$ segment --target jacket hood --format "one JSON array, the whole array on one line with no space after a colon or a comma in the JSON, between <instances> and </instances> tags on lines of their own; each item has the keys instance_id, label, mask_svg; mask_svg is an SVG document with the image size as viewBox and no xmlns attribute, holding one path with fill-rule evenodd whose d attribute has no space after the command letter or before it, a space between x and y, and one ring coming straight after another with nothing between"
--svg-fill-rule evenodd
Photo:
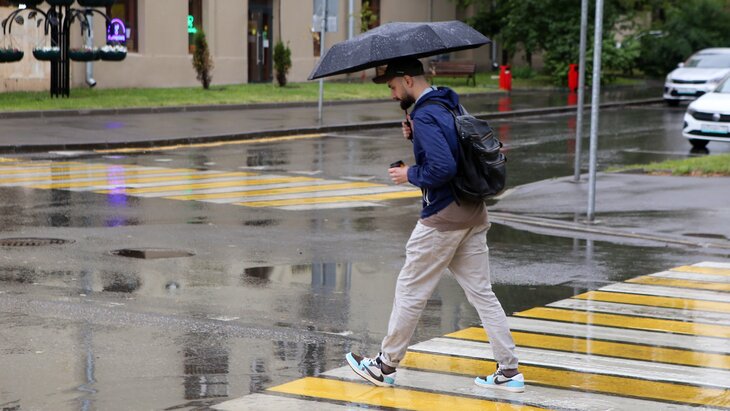
<instances>
[{"instance_id":1,"label":"jacket hood","mask_svg":"<svg viewBox=\"0 0 730 411\"><path fill-rule=\"evenodd\" d=\"M453 109L457 108L459 104L459 97L454 91L449 88L445 87L439 87L439 88L426 94L425 96L416 103L413 110L414 112L420 108L426 100L432 100L441 102L445 104Z\"/></svg>"}]
</instances>

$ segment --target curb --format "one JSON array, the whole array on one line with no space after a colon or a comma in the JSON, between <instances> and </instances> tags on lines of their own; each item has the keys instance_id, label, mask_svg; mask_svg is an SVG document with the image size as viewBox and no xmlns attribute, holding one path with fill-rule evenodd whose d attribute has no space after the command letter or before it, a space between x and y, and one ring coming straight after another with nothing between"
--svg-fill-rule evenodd
<instances>
[{"instance_id":1,"label":"curb","mask_svg":"<svg viewBox=\"0 0 730 411\"><path fill-rule=\"evenodd\" d=\"M302 134L327 133L394 127L399 127L401 123L400 119L347 124L282 129L274 130L265 130L243 133L197 136L139 141L79 143L67 144L9 145L0 145L0 153L24 153L69 150L82 150L155 147L174 145L205 143L221 141L244 140L266 137L278 137ZM474 113L474 116L482 119L491 120L568 113L577 111L576 106L561 106L544 108L516 110L507 112ZM663 103L663 99L659 98L613 102L600 104L600 108L612 108ZM51 116L64 114L57 114L62 111L55 111L47 114ZM282 108L282 105L271 105L271 107ZM584 110L589 109L590 105L586 103ZM110 114L116 112L111 109ZM165 111L156 111L160 113ZM158 108L162 110L166 108Z\"/></svg>"}]
</instances>

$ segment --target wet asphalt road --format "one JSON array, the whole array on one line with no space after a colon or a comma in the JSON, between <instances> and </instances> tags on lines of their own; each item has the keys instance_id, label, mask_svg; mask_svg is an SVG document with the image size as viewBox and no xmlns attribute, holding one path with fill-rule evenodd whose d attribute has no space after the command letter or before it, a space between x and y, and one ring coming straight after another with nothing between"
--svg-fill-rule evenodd
<instances>
[{"instance_id":1,"label":"wet asphalt road","mask_svg":"<svg viewBox=\"0 0 730 411\"><path fill-rule=\"evenodd\" d=\"M2 237L49 237L75 240L61 246L0 248L0 409L196 409L302 376L312 375L343 364L342 356L349 350L375 353L385 330L396 276L404 256L404 246L421 205L414 199L390 200L384 206L295 211L58 190L0 187ZM707 259L696 249L630 246L534 234L495 224L489 232L493 284L508 314L641 274ZM410 160L410 145L401 139L397 128L332 135L321 138L144 153L108 153L69 159L90 163L255 172L387 183L386 165L395 160ZM599 168L690 156L689 146L680 133L683 109L649 106L602 113ZM506 146L511 186L572 174L574 116L553 116L493 122ZM479 323L456 282L446 277L429 303L413 340L423 340ZM178 248L196 253L192 257L146 260L120 257L111 252L126 247ZM730 144L710 143L710 153L730 152ZM58 154L36 154L22 159L62 159Z\"/></svg>"}]
</instances>

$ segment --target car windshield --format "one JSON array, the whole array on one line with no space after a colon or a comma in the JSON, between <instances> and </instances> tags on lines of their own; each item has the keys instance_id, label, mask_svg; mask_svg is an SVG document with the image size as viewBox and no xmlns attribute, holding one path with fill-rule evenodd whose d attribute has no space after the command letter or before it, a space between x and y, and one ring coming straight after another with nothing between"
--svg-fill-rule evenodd
<instances>
[{"instance_id":1,"label":"car windshield","mask_svg":"<svg viewBox=\"0 0 730 411\"><path fill-rule=\"evenodd\" d=\"M717 93L726 93L730 94L730 77L727 77L717 88L715 91Z\"/></svg>"},{"instance_id":2,"label":"car windshield","mask_svg":"<svg viewBox=\"0 0 730 411\"><path fill-rule=\"evenodd\" d=\"M686 62L685 67L704 68L730 68L730 54L705 54L701 55L697 55L693 56Z\"/></svg>"}]
</instances>

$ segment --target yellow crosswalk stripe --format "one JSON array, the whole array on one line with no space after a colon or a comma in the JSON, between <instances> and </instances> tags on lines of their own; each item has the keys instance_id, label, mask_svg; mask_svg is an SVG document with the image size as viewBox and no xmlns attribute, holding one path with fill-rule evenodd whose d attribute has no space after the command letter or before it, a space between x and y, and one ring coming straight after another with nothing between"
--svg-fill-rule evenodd
<instances>
[{"instance_id":1,"label":"yellow crosswalk stripe","mask_svg":"<svg viewBox=\"0 0 730 411\"><path fill-rule=\"evenodd\" d=\"M730 356L721 354L705 353L679 349L647 346L625 343L591 340L582 338L547 335L516 331L512 331L513 338L517 346L537 348L594 355L641 360L655 362L695 366L715 368L730 369ZM449 337L477 341L486 342L488 338L483 328L472 327L445 335Z\"/></svg>"},{"instance_id":2,"label":"yellow crosswalk stripe","mask_svg":"<svg viewBox=\"0 0 730 411\"><path fill-rule=\"evenodd\" d=\"M590 291L573 297L573 298L586 300L610 302L640 305L680 309L730 313L730 303L690 299L633 294L599 291Z\"/></svg>"},{"instance_id":3,"label":"yellow crosswalk stripe","mask_svg":"<svg viewBox=\"0 0 730 411\"><path fill-rule=\"evenodd\" d=\"M4 175L21 174L37 172L61 173L65 171L96 170L100 170L123 167L127 166L104 164L95 164L73 163L66 165L58 163L50 163L46 165L33 164L31 163L27 166L19 166L15 165L11 166L0 166L0 175Z\"/></svg>"},{"instance_id":4,"label":"yellow crosswalk stripe","mask_svg":"<svg viewBox=\"0 0 730 411\"><path fill-rule=\"evenodd\" d=\"M541 307L537 307L514 314L515 316L587 324L609 326L626 328L677 333L682 334L707 336L712 337L730 338L730 326L692 323L670 320L626 316L622 315L598 313Z\"/></svg>"},{"instance_id":5,"label":"yellow crosswalk stripe","mask_svg":"<svg viewBox=\"0 0 730 411\"><path fill-rule=\"evenodd\" d=\"M436 393L400 388L391 388L385 389L368 384L312 377L307 377L271 388L267 391L293 395L370 405L395 409L427 411L451 409L456 410L542 410L542 408L523 405Z\"/></svg>"},{"instance_id":6,"label":"yellow crosswalk stripe","mask_svg":"<svg viewBox=\"0 0 730 411\"><path fill-rule=\"evenodd\" d=\"M575 371L554 369L528 365L520 364L520 370L526 377L526 384L536 384L572 390L576 389L624 396L707 406L727 406L730 402L730 390L694 386L646 380L618 376L584 373ZM420 370L441 372L473 376L489 374L495 369L495 362L488 360L424 353L409 351L400 363L401 366Z\"/></svg>"},{"instance_id":7,"label":"yellow crosswalk stripe","mask_svg":"<svg viewBox=\"0 0 730 411\"><path fill-rule=\"evenodd\" d=\"M285 194L302 193L323 191L352 189L374 187L382 187L382 184L359 182L354 183L338 183L297 187L291 187L272 189L251 190L243 191L236 191L221 193L199 194L172 196L165 198L180 200L203 200L247 197Z\"/></svg>"},{"instance_id":8,"label":"yellow crosswalk stripe","mask_svg":"<svg viewBox=\"0 0 730 411\"><path fill-rule=\"evenodd\" d=\"M157 183L174 181L197 180L211 179L229 177L247 177L252 175L250 173L232 172L227 173L203 174L174 175L172 176L148 177L138 177L126 179L122 182L126 184ZM46 189L81 188L86 187L103 186L109 184L109 180L106 179L82 182L60 182L56 183L32 185L32 188Z\"/></svg>"},{"instance_id":9,"label":"yellow crosswalk stripe","mask_svg":"<svg viewBox=\"0 0 730 411\"><path fill-rule=\"evenodd\" d=\"M696 289L723 291L730 291L730 284L726 283L718 283L710 282L668 278L647 276L642 276L625 281L627 282L641 284L666 286Z\"/></svg>"},{"instance_id":10,"label":"yellow crosswalk stripe","mask_svg":"<svg viewBox=\"0 0 730 411\"><path fill-rule=\"evenodd\" d=\"M707 267L685 266L681 266L670 269L670 271L686 272L693 273L715 275L721 275L730 276L730 269L726 269L713 267Z\"/></svg>"},{"instance_id":11,"label":"yellow crosswalk stripe","mask_svg":"<svg viewBox=\"0 0 730 411\"><path fill-rule=\"evenodd\" d=\"M163 192L201 189L231 187L242 187L271 184L295 182L313 181L320 180L315 178L305 177L276 177L272 178L265 178L246 180L240 180L205 183L197 183L163 186L156 186L136 188L128 188L124 190L125 194L130 195L148 193L156 193L165 194ZM101 190L94 192L107 194L113 190Z\"/></svg>"},{"instance_id":12,"label":"yellow crosswalk stripe","mask_svg":"<svg viewBox=\"0 0 730 411\"><path fill-rule=\"evenodd\" d=\"M0 163L12 163L20 161L20 160L12 158L2 157L0 157Z\"/></svg>"},{"instance_id":13,"label":"yellow crosswalk stripe","mask_svg":"<svg viewBox=\"0 0 730 411\"><path fill-rule=\"evenodd\" d=\"M62 173L24 177L0 178L0 184L9 184L13 183L38 181L39 183L43 183L49 180L56 181L93 178L100 178L112 176L115 177L133 177L154 174L178 174L182 178L186 178L190 175L195 175L198 171L190 169L130 169L114 167L110 167L106 171L102 172L93 171L88 173L82 173L66 174ZM181 174L183 173L191 173L189 174Z\"/></svg>"},{"instance_id":14,"label":"yellow crosswalk stripe","mask_svg":"<svg viewBox=\"0 0 730 411\"><path fill-rule=\"evenodd\" d=\"M128 153L145 152L168 151L176 150L182 148L188 149L191 148L203 148L216 147L228 145L234 145L257 144L271 142L287 141L294 140L319 138L324 137L324 134L301 134L299 135L276 137L267 137L243 140L225 141L206 143L180 144L179 145L155 147L138 147L112 149L94 150L98 153Z\"/></svg>"},{"instance_id":15,"label":"yellow crosswalk stripe","mask_svg":"<svg viewBox=\"0 0 730 411\"><path fill-rule=\"evenodd\" d=\"M404 191L398 192L363 195L340 196L293 199L235 203L233 204L251 207L277 207L290 205L311 204L320 204L342 202L358 202L377 201L420 197L421 193L417 191Z\"/></svg>"}]
</instances>

